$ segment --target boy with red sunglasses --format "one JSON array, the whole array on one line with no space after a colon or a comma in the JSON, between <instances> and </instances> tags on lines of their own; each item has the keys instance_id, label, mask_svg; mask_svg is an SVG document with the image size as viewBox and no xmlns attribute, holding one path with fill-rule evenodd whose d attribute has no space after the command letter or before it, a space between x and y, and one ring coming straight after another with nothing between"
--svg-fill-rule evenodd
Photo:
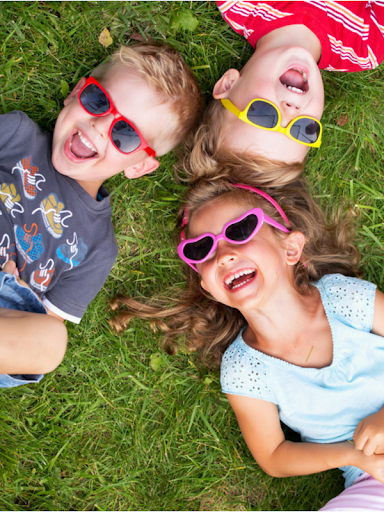
<instances>
[{"instance_id":1,"label":"boy with red sunglasses","mask_svg":"<svg viewBox=\"0 0 384 512\"><path fill-rule=\"evenodd\" d=\"M58 116L53 135L44 132L24 113L17 111L0 116L0 265L3 270L0 274L0 387L12 387L41 380L43 373L51 371L60 364L66 349L67 334L63 319L79 323L88 305L103 285L117 256L117 245L113 233L109 195L103 186L103 181L122 171L127 178L136 178L154 171L160 163L155 158L172 150L198 123L202 109L202 99L197 81L179 53L166 45L141 43L116 51L108 62L95 69L89 79L82 78L65 100L63 109Z\"/></svg>"},{"instance_id":2,"label":"boy with red sunglasses","mask_svg":"<svg viewBox=\"0 0 384 512\"><path fill-rule=\"evenodd\" d=\"M289 2L272 1L268 2L226 0L216 2L225 21L237 32L245 37L256 50L241 71L234 69L227 70L214 86L213 93L214 100L207 109L205 139L200 135L204 149L215 148L214 155L224 161L230 151L240 158L247 155L274 162L283 175L292 172L292 179L303 170L303 161L310 147L320 147L322 129L320 121L323 112L324 92L320 69L348 72L376 68L384 58L384 2L295 1Z\"/></svg>"}]
</instances>

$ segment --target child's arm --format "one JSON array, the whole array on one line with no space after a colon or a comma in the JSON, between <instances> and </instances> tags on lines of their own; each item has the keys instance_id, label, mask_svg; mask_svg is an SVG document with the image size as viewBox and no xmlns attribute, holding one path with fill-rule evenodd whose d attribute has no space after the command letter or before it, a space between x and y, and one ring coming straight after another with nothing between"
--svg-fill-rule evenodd
<instances>
[{"instance_id":1,"label":"child's arm","mask_svg":"<svg viewBox=\"0 0 384 512\"><path fill-rule=\"evenodd\" d=\"M384 455L375 455L367 456L361 451L356 450L352 444L347 442L328 444L306 443L297 443L286 440L280 424L277 406L272 403L257 399L236 395L226 394L235 413L244 438L252 454L262 469L271 476L278 477L284 477L310 474L344 466L352 465L358 467L372 475L376 479L384 483Z\"/></svg>"}]
</instances>

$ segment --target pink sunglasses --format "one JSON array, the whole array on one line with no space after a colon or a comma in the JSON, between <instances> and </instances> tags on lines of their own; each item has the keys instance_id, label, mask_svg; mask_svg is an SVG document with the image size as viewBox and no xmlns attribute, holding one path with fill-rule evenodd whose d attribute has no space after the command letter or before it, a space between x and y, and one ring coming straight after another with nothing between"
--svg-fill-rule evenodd
<instances>
[{"instance_id":1,"label":"pink sunglasses","mask_svg":"<svg viewBox=\"0 0 384 512\"><path fill-rule=\"evenodd\" d=\"M219 240L223 239L233 244L242 244L246 243L255 236L262 226L264 222L286 233L291 231L265 214L261 208L253 208L244 213L241 217L227 223L224 227L222 233L215 235L211 233L205 233L194 239L185 239L185 232L181 232L181 242L178 246L178 253L181 259L197 272L196 264L205 262L216 249ZM275 200L270 196L264 192L256 188L250 186L238 184L232 184L236 187L252 191L263 197L271 203L278 211L288 226L291 226L284 212ZM183 218L182 228L188 223L187 213L185 210Z\"/></svg>"}]
</instances>

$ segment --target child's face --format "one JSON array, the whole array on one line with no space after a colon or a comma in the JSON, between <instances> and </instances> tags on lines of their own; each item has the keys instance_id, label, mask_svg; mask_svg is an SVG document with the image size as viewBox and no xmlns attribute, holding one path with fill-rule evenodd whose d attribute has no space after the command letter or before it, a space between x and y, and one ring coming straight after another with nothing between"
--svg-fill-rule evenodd
<instances>
[{"instance_id":1,"label":"child's face","mask_svg":"<svg viewBox=\"0 0 384 512\"><path fill-rule=\"evenodd\" d=\"M58 116L53 137L52 161L57 171L74 179L80 183L93 182L101 183L106 179L124 170L125 174L128 178L134 178L153 171L159 164L155 158L151 157L143 150L128 154L124 154L118 151L109 138L109 129L114 117L113 113L102 117L95 117L89 114L83 109L78 100L78 92L86 81L83 77L64 102L65 106ZM171 113L167 103L162 103L158 94L142 79L132 70L123 66L116 65L101 83L111 98L118 112L132 122L148 143L157 153L162 153L158 143L159 135L164 126L176 122L175 115Z\"/></svg>"},{"instance_id":2,"label":"child's face","mask_svg":"<svg viewBox=\"0 0 384 512\"><path fill-rule=\"evenodd\" d=\"M244 312L255 307L262 307L279 288L287 278L286 251L283 244L276 236L271 227L264 223L253 239L244 244L232 244L224 240L219 240L216 252L205 262L197 265L201 278L201 286L220 302ZM239 217L251 208L248 204L241 205L227 199L223 200L218 199L199 209L190 220L188 238L194 238L204 233L209 232L216 235L222 232L223 227L226 223ZM230 279L238 273L238 277L234 282Z\"/></svg>"},{"instance_id":3,"label":"child's face","mask_svg":"<svg viewBox=\"0 0 384 512\"><path fill-rule=\"evenodd\" d=\"M266 51L256 51L244 67L241 73L232 69L227 71L215 86L213 93L215 98L228 98L241 112L245 109L251 100L258 98L269 100L277 106L281 112L281 123L284 128L296 117L306 115L320 120L323 111L324 99L323 83L319 69L310 52L301 47L281 47ZM304 160L308 151L308 147L293 140L281 133L267 131L243 122L230 112L225 112L226 118L225 139L227 147L242 151L247 150L271 159L290 163ZM287 85L294 88L289 89ZM305 74L307 79L305 83Z\"/></svg>"}]
</instances>

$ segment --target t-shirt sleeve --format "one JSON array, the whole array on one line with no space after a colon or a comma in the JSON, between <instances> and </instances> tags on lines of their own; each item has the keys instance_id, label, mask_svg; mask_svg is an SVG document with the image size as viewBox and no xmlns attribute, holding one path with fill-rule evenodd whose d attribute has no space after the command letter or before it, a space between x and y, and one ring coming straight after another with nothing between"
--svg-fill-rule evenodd
<instances>
[{"instance_id":1,"label":"t-shirt sleeve","mask_svg":"<svg viewBox=\"0 0 384 512\"><path fill-rule=\"evenodd\" d=\"M244 396L261 399L270 402L277 403L269 384L269 376L267 367L256 355L252 356L245 350L241 346L236 340L226 351L223 356L221 364L221 386L224 393Z\"/></svg>"},{"instance_id":2,"label":"t-shirt sleeve","mask_svg":"<svg viewBox=\"0 0 384 512\"><path fill-rule=\"evenodd\" d=\"M98 293L104 284L114 263L116 258L116 254L101 261L97 261L92 265L86 265L82 268L81 266L72 273L68 272L68 275L63 274L60 279L51 290L46 293L43 299L44 305L53 312L65 319L77 324L80 323L82 317L85 313L88 305Z\"/></svg>"},{"instance_id":3,"label":"t-shirt sleeve","mask_svg":"<svg viewBox=\"0 0 384 512\"><path fill-rule=\"evenodd\" d=\"M320 293L327 302L329 312L343 323L351 327L368 332L372 330L375 300L376 285L370 282L356 278L346 276L339 274L332 274L323 277L319 282Z\"/></svg>"},{"instance_id":4,"label":"t-shirt sleeve","mask_svg":"<svg viewBox=\"0 0 384 512\"><path fill-rule=\"evenodd\" d=\"M1 153L18 130L22 122L22 113L18 111L13 111L6 114L1 114L0 117L0 165L1 163Z\"/></svg>"}]
</instances>

